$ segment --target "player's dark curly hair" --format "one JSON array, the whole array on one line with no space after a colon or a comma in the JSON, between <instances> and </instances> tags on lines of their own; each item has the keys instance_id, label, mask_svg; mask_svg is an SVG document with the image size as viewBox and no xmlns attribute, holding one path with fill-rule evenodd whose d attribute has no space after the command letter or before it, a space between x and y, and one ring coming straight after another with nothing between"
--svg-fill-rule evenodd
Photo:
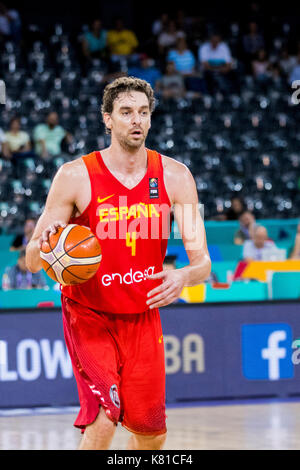
<instances>
[{"instance_id":1,"label":"player's dark curly hair","mask_svg":"<svg viewBox=\"0 0 300 470\"><path fill-rule=\"evenodd\" d=\"M153 90L151 86L147 81L133 77L121 77L116 79L112 82L107 85L104 90L101 108L102 117L106 113L112 114L114 102L121 92L127 92L136 91L145 93L148 99L149 103L150 112L152 113L154 109L155 105L155 101L154 94ZM110 133L110 129L106 129L106 133Z\"/></svg>"}]
</instances>

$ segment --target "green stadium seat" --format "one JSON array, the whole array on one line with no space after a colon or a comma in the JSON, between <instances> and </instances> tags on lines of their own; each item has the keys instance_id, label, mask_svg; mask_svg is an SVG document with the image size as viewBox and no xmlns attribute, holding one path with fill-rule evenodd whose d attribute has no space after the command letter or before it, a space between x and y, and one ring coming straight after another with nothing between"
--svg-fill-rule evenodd
<instances>
[{"instance_id":1,"label":"green stadium seat","mask_svg":"<svg viewBox=\"0 0 300 470\"><path fill-rule=\"evenodd\" d=\"M40 303L49 302L53 302L53 306L60 307L61 303L61 295L60 291L49 290L39 289L33 289L31 290L18 290L0 291L0 308L4 309L15 308L36 308Z\"/></svg>"},{"instance_id":2,"label":"green stadium seat","mask_svg":"<svg viewBox=\"0 0 300 470\"><path fill-rule=\"evenodd\" d=\"M268 284L268 288L269 300L274 300L295 299L300 298L300 272L273 272L270 280Z\"/></svg>"},{"instance_id":3,"label":"green stadium seat","mask_svg":"<svg viewBox=\"0 0 300 470\"><path fill-rule=\"evenodd\" d=\"M227 282L227 271L231 271L233 274L238 263L235 261L221 261L219 262L212 262L212 272L216 274L219 283L220 282Z\"/></svg>"},{"instance_id":4,"label":"green stadium seat","mask_svg":"<svg viewBox=\"0 0 300 470\"><path fill-rule=\"evenodd\" d=\"M242 259L242 255L243 247L242 245L236 245L232 243L228 244L230 243L224 244L223 243L218 245L223 259L223 261L238 261Z\"/></svg>"},{"instance_id":5,"label":"green stadium seat","mask_svg":"<svg viewBox=\"0 0 300 470\"><path fill-rule=\"evenodd\" d=\"M14 240L15 236L16 235L0 235L0 251L10 250L9 249L13 240ZM1 265L2 263L2 257L1 259Z\"/></svg>"},{"instance_id":6,"label":"green stadium seat","mask_svg":"<svg viewBox=\"0 0 300 470\"><path fill-rule=\"evenodd\" d=\"M239 281L234 281L229 288L214 288L209 284L207 285L206 290L206 295L205 302L224 302L247 301L261 301L268 300L268 292L267 283L258 282L254 281L247 282Z\"/></svg>"},{"instance_id":7,"label":"green stadium seat","mask_svg":"<svg viewBox=\"0 0 300 470\"><path fill-rule=\"evenodd\" d=\"M2 277L5 271L6 267L11 266L12 266L17 263L18 255L19 257L19 252L15 251L16 252L11 252L7 250L2 250L1 248L0 253L0 287L1 289L2 281Z\"/></svg>"},{"instance_id":8,"label":"green stadium seat","mask_svg":"<svg viewBox=\"0 0 300 470\"><path fill-rule=\"evenodd\" d=\"M209 221L205 222L205 226L207 239L207 244L219 244L221 240L223 244L233 244L234 233L238 230L239 226L238 221L226 221L222 222L218 221Z\"/></svg>"}]
</instances>

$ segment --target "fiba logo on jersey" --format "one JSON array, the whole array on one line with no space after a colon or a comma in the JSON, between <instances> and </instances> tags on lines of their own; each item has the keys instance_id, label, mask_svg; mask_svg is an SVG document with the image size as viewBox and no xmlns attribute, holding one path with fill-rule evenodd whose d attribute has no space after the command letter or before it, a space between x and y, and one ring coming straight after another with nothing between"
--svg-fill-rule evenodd
<instances>
[{"instance_id":1,"label":"fiba logo on jersey","mask_svg":"<svg viewBox=\"0 0 300 470\"><path fill-rule=\"evenodd\" d=\"M149 178L149 184L150 188L157 188L158 186L158 178Z\"/></svg>"},{"instance_id":2,"label":"fiba logo on jersey","mask_svg":"<svg viewBox=\"0 0 300 470\"><path fill-rule=\"evenodd\" d=\"M150 199L157 198L159 197L158 186L158 178L151 177L153 178L149 178L149 195Z\"/></svg>"},{"instance_id":3,"label":"fiba logo on jersey","mask_svg":"<svg viewBox=\"0 0 300 470\"><path fill-rule=\"evenodd\" d=\"M117 387L114 383L114 385L112 385L109 392L112 403L118 408L120 408L120 402L117 389Z\"/></svg>"}]
</instances>

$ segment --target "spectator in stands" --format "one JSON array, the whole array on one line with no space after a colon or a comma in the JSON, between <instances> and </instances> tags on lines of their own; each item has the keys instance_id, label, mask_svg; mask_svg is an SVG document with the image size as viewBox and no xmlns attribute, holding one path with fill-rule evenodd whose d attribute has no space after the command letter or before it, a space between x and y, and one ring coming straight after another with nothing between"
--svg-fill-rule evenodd
<instances>
[{"instance_id":1,"label":"spectator in stands","mask_svg":"<svg viewBox=\"0 0 300 470\"><path fill-rule=\"evenodd\" d=\"M268 239L268 234L267 230L264 226L258 225L254 228L253 235L253 239L245 241L243 247L243 260L248 262L253 261L264 260L268 259L268 254L274 253L274 249L276 249L276 245L273 241Z\"/></svg>"},{"instance_id":2,"label":"spectator in stands","mask_svg":"<svg viewBox=\"0 0 300 470\"><path fill-rule=\"evenodd\" d=\"M204 282L205 283L207 283L212 284L217 283L219 282L218 277L215 272L211 271L210 275L209 276Z\"/></svg>"},{"instance_id":3,"label":"spectator in stands","mask_svg":"<svg viewBox=\"0 0 300 470\"><path fill-rule=\"evenodd\" d=\"M18 289L22 289L45 288L47 285L46 280L44 276L42 271L37 272L33 273L27 270L25 260L25 249L21 249L18 260L16 265L7 267L3 275L2 280L2 289L5 290Z\"/></svg>"},{"instance_id":4,"label":"spectator in stands","mask_svg":"<svg viewBox=\"0 0 300 470\"><path fill-rule=\"evenodd\" d=\"M169 270L176 269L176 262L177 256L175 255L166 255L163 262L163 270Z\"/></svg>"},{"instance_id":5,"label":"spectator in stands","mask_svg":"<svg viewBox=\"0 0 300 470\"><path fill-rule=\"evenodd\" d=\"M177 72L181 73L183 75L192 75L195 73L195 69L196 61L192 51L188 48L187 43L185 37L179 37L176 42L176 48L169 50L167 57L167 61L175 63L175 68Z\"/></svg>"},{"instance_id":6,"label":"spectator in stands","mask_svg":"<svg viewBox=\"0 0 300 470\"><path fill-rule=\"evenodd\" d=\"M38 124L34 129L33 133L33 137L35 144L35 150L38 155L42 158L46 160L51 159L51 157L61 155L61 145L64 138L69 145L72 142L73 138L71 134L64 129L59 124L59 118L57 112L51 111L47 116L46 123L42 124Z\"/></svg>"},{"instance_id":7,"label":"spectator in stands","mask_svg":"<svg viewBox=\"0 0 300 470\"><path fill-rule=\"evenodd\" d=\"M166 255L163 262L163 270L172 270L176 269L176 263L177 255ZM186 300L184 300L180 298L178 298L172 303L182 303L182 302L186 303Z\"/></svg>"},{"instance_id":8,"label":"spectator in stands","mask_svg":"<svg viewBox=\"0 0 300 470\"><path fill-rule=\"evenodd\" d=\"M197 21L197 17L193 15L194 16L187 16L184 10L180 8L176 10L175 19L176 23L178 30L179 30L185 33L186 37L190 37L193 33L193 29L194 25Z\"/></svg>"},{"instance_id":9,"label":"spectator in stands","mask_svg":"<svg viewBox=\"0 0 300 470\"><path fill-rule=\"evenodd\" d=\"M256 225L255 217L254 216L250 211L246 210L246 211L242 212L239 217L240 227L235 233L234 236L234 244L239 245L243 245L245 241L253 238L254 233L254 229Z\"/></svg>"},{"instance_id":10,"label":"spectator in stands","mask_svg":"<svg viewBox=\"0 0 300 470\"><path fill-rule=\"evenodd\" d=\"M300 224L298 224L295 238L294 247L293 247L289 257L290 259L299 260L300 258Z\"/></svg>"},{"instance_id":11,"label":"spectator in stands","mask_svg":"<svg viewBox=\"0 0 300 470\"><path fill-rule=\"evenodd\" d=\"M289 83L291 86L293 82L297 80L300 80L300 51L297 56L297 61L290 74L289 79Z\"/></svg>"},{"instance_id":12,"label":"spectator in stands","mask_svg":"<svg viewBox=\"0 0 300 470\"><path fill-rule=\"evenodd\" d=\"M129 67L128 71L128 75L136 77L145 80L155 89L157 82L161 77L161 73L159 69L155 65L155 63L153 59L149 57L145 54L141 54L138 64L135 66Z\"/></svg>"},{"instance_id":13,"label":"spectator in stands","mask_svg":"<svg viewBox=\"0 0 300 470\"><path fill-rule=\"evenodd\" d=\"M240 216L246 209L244 201L240 198L234 195L231 199L231 206L224 214L224 220L237 220Z\"/></svg>"},{"instance_id":14,"label":"spectator in stands","mask_svg":"<svg viewBox=\"0 0 300 470\"><path fill-rule=\"evenodd\" d=\"M84 74L85 76L87 69L88 65L92 63L93 59L101 59L105 60L107 57L107 32L102 27L102 23L100 19L94 19L90 26L90 30L83 34L81 41L82 62Z\"/></svg>"},{"instance_id":15,"label":"spectator in stands","mask_svg":"<svg viewBox=\"0 0 300 470\"><path fill-rule=\"evenodd\" d=\"M196 60L192 51L188 48L187 43L185 37L180 37L177 41L176 49L171 49L168 53L167 60L174 63L177 72L184 76L185 83L185 87L188 94L192 97L198 96L202 93L206 92L205 84L203 79L201 75L197 72L196 67Z\"/></svg>"},{"instance_id":16,"label":"spectator in stands","mask_svg":"<svg viewBox=\"0 0 300 470\"><path fill-rule=\"evenodd\" d=\"M165 72L158 82L155 91L165 99L174 98L179 98L185 95L185 84L184 79L182 75L176 71L174 62L167 62Z\"/></svg>"},{"instance_id":17,"label":"spectator in stands","mask_svg":"<svg viewBox=\"0 0 300 470\"><path fill-rule=\"evenodd\" d=\"M274 86L279 87L281 87L283 84L284 74L278 62L275 62L271 64L270 69L270 77Z\"/></svg>"},{"instance_id":18,"label":"spectator in stands","mask_svg":"<svg viewBox=\"0 0 300 470\"><path fill-rule=\"evenodd\" d=\"M288 78L293 70L297 63L297 58L289 53L289 51L287 47L283 47L280 52L279 59L279 64L282 71L286 78Z\"/></svg>"},{"instance_id":19,"label":"spectator in stands","mask_svg":"<svg viewBox=\"0 0 300 470\"><path fill-rule=\"evenodd\" d=\"M86 57L90 59L94 57L101 58L105 57L105 54L107 42L107 31L102 28L102 23L100 19L94 19L91 24L90 30L85 33L82 38L82 43L83 51Z\"/></svg>"},{"instance_id":20,"label":"spectator in stands","mask_svg":"<svg viewBox=\"0 0 300 470\"><path fill-rule=\"evenodd\" d=\"M266 12L263 10L264 4L263 6L262 2L252 1L249 5L248 3L244 5L245 8L243 9L245 13L246 18L251 20L252 21L257 23L259 27L262 27L265 23L266 16Z\"/></svg>"},{"instance_id":21,"label":"spectator in stands","mask_svg":"<svg viewBox=\"0 0 300 470\"><path fill-rule=\"evenodd\" d=\"M36 219L30 217L26 219L24 226L23 233L20 234L15 237L10 248L10 251L18 251L22 249L25 249L26 246L30 240L33 234L36 223Z\"/></svg>"},{"instance_id":22,"label":"spectator in stands","mask_svg":"<svg viewBox=\"0 0 300 470\"><path fill-rule=\"evenodd\" d=\"M258 31L258 25L252 20L248 25L248 33L243 36L242 44L243 50L243 54L246 65L250 64L256 57L256 55L261 48L262 50L265 46L265 42L263 37Z\"/></svg>"},{"instance_id":23,"label":"spectator in stands","mask_svg":"<svg viewBox=\"0 0 300 470\"><path fill-rule=\"evenodd\" d=\"M162 31L159 35L157 41L158 47L158 51L160 56L165 57L169 49L176 46L177 41L179 37L185 37L185 33L181 31L178 31L176 24L174 20L170 20L167 25Z\"/></svg>"},{"instance_id":24,"label":"spectator in stands","mask_svg":"<svg viewBox=\"0 0 300 470\"><path fill-rule=\"evenodd\" d=\"M11 35L11 23L12 19L6 6L1 1L0 6L0 32L1 38L3 38L7 40L10 39Z\"/></svg>"},{"instance_id":25,"label":"spectator in stands","mask_svg":"<svg viewBox=\"0 0 300 470\"><path fill-rule=\"evenodd\" d=\"M115 25L113 29L109 30L107 34L107 43L111 56L112 61L116 62L123 58L128 58L134 54L138 46L138 39L133 31L125 28L122 17L115 20Z\"/></svg>"},{"instance_id":26,"label":"spectator in stands","mask_svg":"<svg viewBox=\"0 0 300 470\"><path fill-rule=\"evenodd\" d=\"M176 269L176 265L177 255L166 255L163 262L163 270L169 270ZM203 282L208 283L213 283L218 282L218 280L217 275L213 272L211 272L209 278L208 278Z\"/></svg>"},{"instance_id":27,"label":"spectator in stands","mask_svg":"<svg viewBox=\"0 0 300 470\"><path fill-rule=\"evenodd\" d=\"M268 57L265 49L260 49L257 54L255 59L252 62L252 69L254 78L261 83L264 83L269 82L270 78L271 63Z\"/></svg>"},{"instance_id":28,"label":"spectator in stands","mask_svg":"<svg viewBox=\"0 0 300 470\"><path fill-rule=\"evenodd\" d=\"M154 36L158 36L162 31L166 29L169 22L169 17L168 13L164 12L153 22L152 27L152 33Z\"/></svg>"},{"instance_id":29,"label":"spectator in stands","mask_svg":"<svg viewBox=\"0 0 300 470\"><path fill-rule=\"evenodd\" d=\"M21 37L21 21L20 16L17 10L13 9L8 9L5 4L1 2L0 5L0 42L4 42L8 40L12 40L19 44Z\"/></svg>"},{"instance_id":30,"label":"spectator in stands","mask_svg":"<svg viewBox=\"0 0 300 470\"><path fill-rule=\"evenodd\" d=\"M5 141L4 141L2 150L4 157L9 159L13 158L17 158L21 156L27 156L31 149L30 137L28 133L22 130L21 129L21 122L19 117L13 117L10 122L9 127L9 131L5 132L4 137Z\"/></svg>"},{"instance_id":31,"label":"spectator in stands","mask_svg":"<svg viewBox=\"0 0 300 470\"><path fill-rule=\"evenodd\" d=\"M5 141L5 133L3 129L1 127L0 129L0 151L2 156L4 156L3 153L3 145Z\"/></svg>"},{"instance_id":32,"label":"spectator in stands","mask_svg":"<svg viewBox=\"0 0 300 470\"><path fill-rule=\"evenodd\" d=\"M232 74L232 59L231 52L227 44L221 39L221 34L214 32L211 35L208 41L201 45L198 50L198 58L203 71L207 89L210 94L215 94L216 90L226 94L233 90L234 78Z\"/></svg>"}]
</instances>

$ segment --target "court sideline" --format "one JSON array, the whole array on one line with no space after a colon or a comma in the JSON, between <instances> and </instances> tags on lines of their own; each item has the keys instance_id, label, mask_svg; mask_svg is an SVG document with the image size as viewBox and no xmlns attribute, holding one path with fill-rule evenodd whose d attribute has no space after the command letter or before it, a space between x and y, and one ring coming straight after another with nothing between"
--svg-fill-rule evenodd
<instances>
[{"instance_id":1,"label":"court sideline","mask_svg":"<svg viewBox=\"0 0 300 470\"><path fill-rule=\"evenodd\" d=\"M233 449L244 450L270 450L274 449L283 450L300 450L300 401L274 401L268 402L259 402L218 405L173 407L167 409L168 436L164 449L169 450L229 450ZM7 412L0 413L0 450L76 450L80 439L80 431L72 427L76 415L75 410L62 411L57 414L55 409L46 409L34 414L27 415L23 410L15 410L15 416L6 416ZM119 425L110 449L114 450L126 448L129 433Z\"/></svg>"}]
</instances>

